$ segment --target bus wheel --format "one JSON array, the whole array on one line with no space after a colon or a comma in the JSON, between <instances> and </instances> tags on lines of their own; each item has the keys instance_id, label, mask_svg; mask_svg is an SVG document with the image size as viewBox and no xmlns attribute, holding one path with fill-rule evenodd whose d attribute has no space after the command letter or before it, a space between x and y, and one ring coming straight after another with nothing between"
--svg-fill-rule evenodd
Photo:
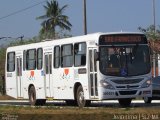
<instances>
[{"instance_id":1,"label":"bus wheel","mask_svg":"<svg viewBox=\"0 0 160 120\"><path fill-rule=\"evenodd\" d=\"M119 103L122 107L129 107L131 103L132 99L128 98L126 99L118 99Z\"/></svg>"},{"instance_id":2,"label":"bus wheel","mask_svg":"<svg viewBox=\"0 0 160 120\"><path fill-rule=\"evenodd\" d=\"M37 99L35 105L37 105L42 106L46 104L46 99Z\"/></svg>"},{"instance_id":3,"label":"bus wheel","mask_svg":"<svg viewBox=\"0 0 160 120\"><path fill-rule=\"evenodd\" d=\"M75 106L76 105L76 101L74 100L66 100L66 104L70 106Z\"/></svg>"},{"instance_id":4,"label":"bus wheel","mask_svg":"<svg viewBox=\"0 0 160 120\"><path fill-rule=\"evenodd\" d=\"M152 100L150 97L145 97L143 98L145 103L148 104L150 104Z\"/></svg>"},{"instance_id":5,"label":"bus wheel","mask_svg":"<svg viewBox=\"0 0 160 120\"><path fill-rule=\"evenodd\" d=\"M86 102L85 106L87 106L87 107L91 105L91 100L86 100Z\"/></svg>"},{"instance_id":6,"label":"bus wheel","mask_svg":"<svg viewBox=\"0 0 160 120\"><path fill-rule=\"evenodd\" d=\"M33 86L31 86L29 90L29 98L30 104L34 106L36 103L36 94L35 87Z\"/></svg>"},{"instance_id":7,"label":"bus wheel","mask_svg":"<svg viewBox=\"0 0 160 120\"><path fill-rule=\"evenodd\" d=\"M84 97L84 92L82 86L80 85L77 90L76 98L77 100L77 105L81 108L85 106L86 102L85 98Z\"/></svg>"}]
</instances>

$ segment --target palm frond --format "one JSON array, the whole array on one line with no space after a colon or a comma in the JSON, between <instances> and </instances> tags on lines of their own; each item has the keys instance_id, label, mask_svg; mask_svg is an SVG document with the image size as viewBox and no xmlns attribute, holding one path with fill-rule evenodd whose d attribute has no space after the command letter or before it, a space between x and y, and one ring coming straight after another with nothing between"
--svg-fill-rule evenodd
<instances>
[{"instance_id":1,"label":"palm frond","mask_svg":"<svg viewBox=\"0 0 160 120\"><path fill-rule=\"evenodd\" d=\"M46 19L49 18L45 15L41 15L43 16L36 17L36 20L42 19Z\"/></svg>"},{"instance_id":2,"label":"palm frond","mask_svg":"<svg viewBox=\"0 0 160 120\"><path fill-rule=\"evenodd\" d=\"M56 33L56 27L59 27L61 29L70 31L72 26L72 25L69 21L69 20L68 16L67 16L63 14L66 9L68 6L69 5L65 5L60 8L59 5L59 3L55 0L51 0L49 3L47 0L46 5L43 6L45 10L45 15L40 16L36 18L37 20L41 19L44 21L41 24L42 28L40 34L42 33L43 34L47 35L49 34L44 32L48 32L54 34Z\"/></svg>"}]
</instances>

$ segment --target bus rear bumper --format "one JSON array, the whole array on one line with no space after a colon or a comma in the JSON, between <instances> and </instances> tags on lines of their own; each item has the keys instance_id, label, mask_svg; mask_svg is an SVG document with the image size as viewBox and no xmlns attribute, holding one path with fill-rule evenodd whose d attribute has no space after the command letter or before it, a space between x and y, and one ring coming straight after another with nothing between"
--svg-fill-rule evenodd
<instances>
[{"instance_id":1,"label":"bus rear bumper","mask_svg":"<svg viewBox=\"0 0 160 120\"><path fill-rule=\"evenodd\" d=\"M102 89L100 96L99 96L101 100L113 99L128 98L138 98L136 97L140 98L147 97L152 97L152 90L150 88L136 89L132 89L118 90L111 90L102 88L101 91Z\"/></svg>"}]
</instances>

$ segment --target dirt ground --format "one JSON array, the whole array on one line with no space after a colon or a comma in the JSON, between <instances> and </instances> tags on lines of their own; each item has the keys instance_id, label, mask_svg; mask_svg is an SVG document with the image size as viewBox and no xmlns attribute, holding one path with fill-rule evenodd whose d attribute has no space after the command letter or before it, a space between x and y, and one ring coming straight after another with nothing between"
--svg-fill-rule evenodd
<instances>
[{"instance_id":1,"label":"dirt ground","mask_svg":"<svg viewBox=\"0 0 160 120\"><path fill-rule=\"evenodd\" d=\"M15 99L11 97L6 95L0 95L0 100L12 100Z\"/></svg>"}]
</instances>

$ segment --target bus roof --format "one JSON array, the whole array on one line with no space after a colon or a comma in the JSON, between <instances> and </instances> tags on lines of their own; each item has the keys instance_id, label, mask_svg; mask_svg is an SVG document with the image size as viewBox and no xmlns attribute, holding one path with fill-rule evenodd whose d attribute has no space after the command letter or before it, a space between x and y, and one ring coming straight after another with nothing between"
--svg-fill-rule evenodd
<instances>
[{"instance_id":1,"label":"bus roof","mask_svg":"<svg viewBox=\"0 0 160 120\"><path fill-rule=\"evenodd\" d=\"M28 49L42 47L43 45L43 47L59 45L74 43L79 42L96 41L94 42L98 44L99 37L102 35L106 35L119 34L144 34L140 32L106 32L108 33L96 32L98 33L94 33L80 36L73 37L60 39L51 39L49 42L47 39L41 42L28 44L24 45L15 46L9 47L8 46L7 51L18 50Z\"/></svg>"}]
</instances>

